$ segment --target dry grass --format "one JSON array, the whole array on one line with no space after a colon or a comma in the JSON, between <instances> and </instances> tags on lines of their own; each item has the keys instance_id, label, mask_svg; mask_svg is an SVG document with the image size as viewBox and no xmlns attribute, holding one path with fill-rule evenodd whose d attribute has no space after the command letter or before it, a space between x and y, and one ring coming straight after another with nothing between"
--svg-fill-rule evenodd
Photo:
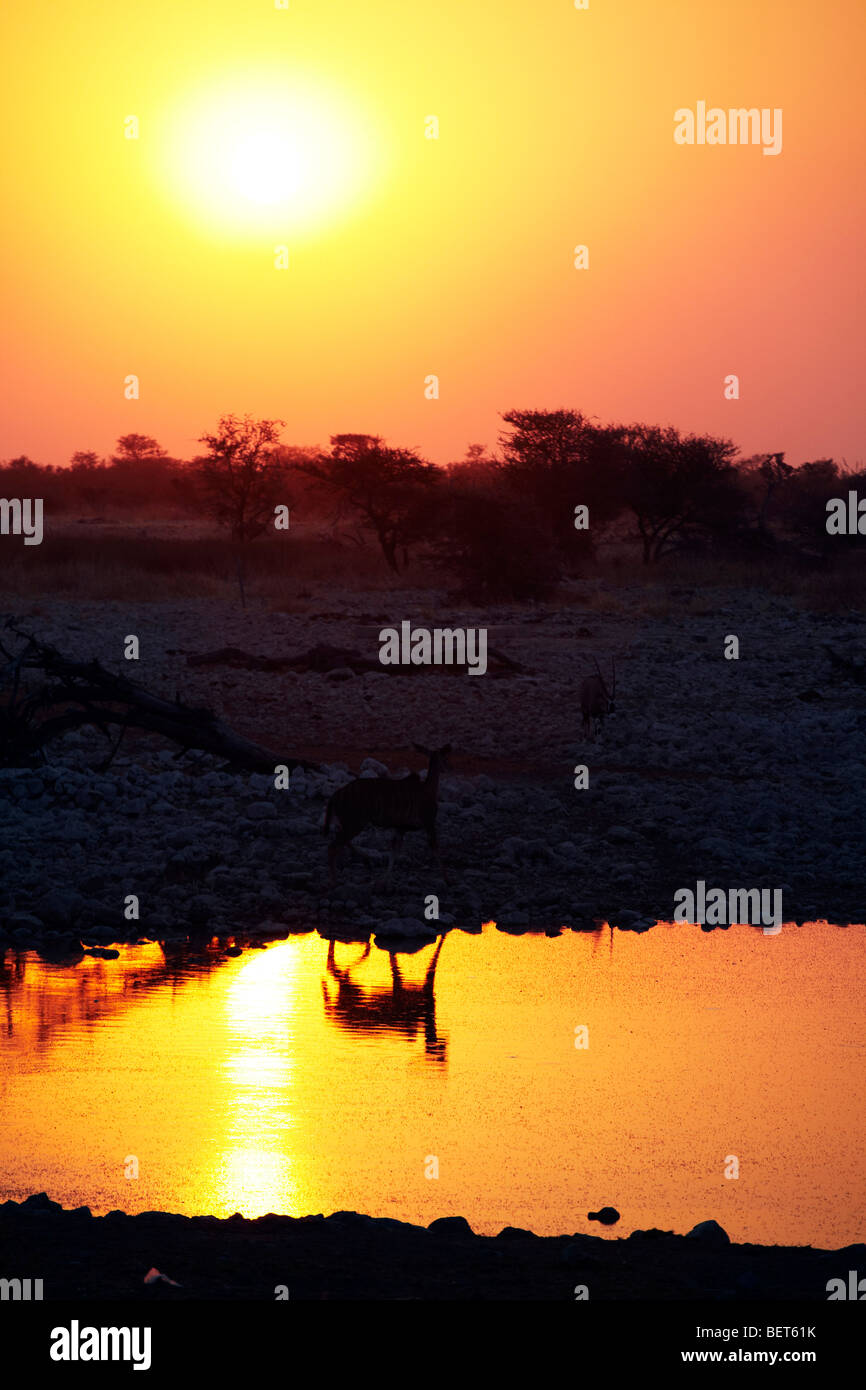
<instances>
[{"instance_id":1,"label":"dry grass","mask_svg":"<svg viewBox=\"0 0 866 1390\"><path fill-rule=\"evenodd\" d=\"M236 556L229 542L219 537L167 537L134 533L129 534L65 535L46 538L40 547L11 546L5 550L0 589L2 598L49 596L95 600L129 600L160 601L189 597L230 598L238 594ZM248 546L244 557L245 585L248 596L270 601L275 606L294 603L312 584L325 583L342 587L388 587L394 583L380 556L371 550L345 547L326 540L293 538L285 540L266 538Z\"/></svg>"},{"instance_id":2,"label":"dry grass","mask_svg":"<svg viewBox=\"0 0 866 1390\"><path fill-rule=\"evenodd\" d=\"M59 597L90 600L161 601L194 597L232 599L239 595L234 551L227 539L178 522L165 525L137 521L126 528L80 525L47 537L39 548L4 539L0 599ZM742 589L787 597L806 610L829 612L866 610L866 565L862 556L842 554L832 570L802 571L782 563L775 565L677 557L648 568L637 558L601 559L590 580L564 584L547 607L573 606L604 615L616 615L633 606L635 589L641 591L640 609L649 618L712 613L720 591ZM447 577L417 558L403 576L389 572L378 549L314 535L293 533L284 538L264 537L245 548L246 595L283 612L305 611L307 602L319 603L326 589L391 593L406 589L447 589Z\"/></svg>"},{"instance_id":3,"label":"dry grass","mask_svg":"<svg viewBox=\"0 0 866 1390\"><path fill-rule=\"evenodd\" d=\"M798 606L814 611L836 612L849 610L866 611L866 557L851 553L841 556L832 569L799 569L788 563L752 563L704 558L673 558L653 567L644 566L639 561L601 565L599 572L613 585L636 586L644 589L643 611L650 617L667 617L685 611L695 616L715 611L719 590L746 589L789 598Z\"/></svg>"}]
</instances>

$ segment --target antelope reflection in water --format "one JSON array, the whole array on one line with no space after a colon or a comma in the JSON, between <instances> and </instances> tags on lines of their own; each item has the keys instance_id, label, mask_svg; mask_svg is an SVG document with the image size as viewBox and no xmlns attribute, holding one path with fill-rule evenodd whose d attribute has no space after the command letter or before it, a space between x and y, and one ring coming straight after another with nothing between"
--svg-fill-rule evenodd
<instances>
[{"instance_id":1,"label":"antelope reflection in water","mask_svg":"<svg viewBox=\"0 0 866 1390\"><path fill-rule=\"evenodd\" d=\"M425 1054L433 1061L443 1065L447 1059L447 1037L438 1035L435 1014L435 972L445 937L439 939L421 983L404 980L394 952L390 952L391 987L363 985L352 979L352 972L369 957L372 945L368 943L360 957L348 966L339 968L335 959L335 940L330 941L327 961L327 974L322 981L325 1015L337 1025L352 1032L396 1033L413 1042L423 1028ZM329 993L332 988L328 975L337 983L336 995Z\"/></svg>"}]
</instances>

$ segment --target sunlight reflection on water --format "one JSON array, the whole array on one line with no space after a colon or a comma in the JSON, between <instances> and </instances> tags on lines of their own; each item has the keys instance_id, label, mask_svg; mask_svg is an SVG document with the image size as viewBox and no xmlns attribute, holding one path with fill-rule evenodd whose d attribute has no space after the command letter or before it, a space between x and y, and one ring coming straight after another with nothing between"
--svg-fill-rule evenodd
<instances>
[{"instance_id":1,"label":"sunlight reflection on water","mask_svg":"<svg viewBox=\"0 0 866 1390\"><path fill-rule=\"evenodd\" d=\"M257 1215L273 1210L294 1215L350 1209L424 1223L457 1213L488 1234L509 1223L547 1234L598 1229L586 1212L610 1203L623 1213L611 1236L653 1226L681 1231L712 1216L737 1240L840 1246L863 1238L866 1092L860 1033L865 929L818 923L769 936L746 926L708 933L686 926L660 926L649 932L565 933L555 941L485 929L482 938L452 931L441 946L391 958L385 951L300 935L232 958L215 942L195 954L154 944L122 948L120 958L53 966L29 951L1 956L3 1104L0 1150L3 1199L43 1190L66 1206ZM739 1158L740 1178L723 1176L729 1155ZM136 1155L140 1177L125 1179L124 1163ZM578 1027L588 1028L589 1048L574 1045ZM431 1155L439 1159L439 1177L425 1178Z\"/></svg>"}]
</instances>

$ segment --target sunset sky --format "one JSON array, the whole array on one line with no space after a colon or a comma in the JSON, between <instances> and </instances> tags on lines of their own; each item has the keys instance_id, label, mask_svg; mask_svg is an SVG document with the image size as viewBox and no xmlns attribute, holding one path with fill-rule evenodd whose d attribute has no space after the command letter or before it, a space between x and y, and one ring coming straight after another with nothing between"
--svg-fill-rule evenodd
<instances>
[{"instance_id":1,"label":"sunset sky","mask_svg":"<svg viewBox=\"0 0 866 1390\"><path fill-rule=\"evenodd\" d=\"M77 448L107 453L122 432L145 431L180 458L196 453L196 438L227 411L285 418L285 442L323 445L335 431L372 431L442 462L462 456L469 441L494 445L503 409L571 405L603 420L646 420L732 436L744 452L784 449L790 462L828 455L853 463L866 457L863 402L864 50L866 15L862 0L592 1L584 13L569 0L444 0L432 6L399 0L288 0L153 0L131 7L113 0L7 1L0 24L4 63L4 394L0 454L63 464ZM707 105L783 108L783 152L767 158L758 147L678 147L673 138L675 109ZM741 399L724 400L724 376L739 374ZM576 244L589 245L590 269L573 268ZM140 377L140 399L123 398L127 375ZM439 376L439 400L424 399L428 375ZM439 118L439 139L424 138L427 117ZM139 139L125 139L126 117L139 119ZM288 269L275 268L278 245L288 246Z\"/></svg>"}]
</instances>

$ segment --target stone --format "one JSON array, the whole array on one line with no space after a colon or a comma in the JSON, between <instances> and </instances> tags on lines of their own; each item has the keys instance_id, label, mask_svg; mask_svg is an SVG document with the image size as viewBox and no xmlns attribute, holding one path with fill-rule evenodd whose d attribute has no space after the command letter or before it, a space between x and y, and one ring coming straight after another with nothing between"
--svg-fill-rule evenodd
<instances>
[{"instance_id":1,"label":"stone","mask_svg":"<svg viewBox=\"0 0 866 1390\"><path fill-rule=\"evenodd\" d=\"M597 1221L604 1225L610 1225L614 1224L620 1220L620 1214L614 1207L606 1206L595 1212L588 1212L587 1219Z\"/></svg>"},{"instance_id":2,"label":"stone","mask_svg":"<svg viewBox=\"0 0 866 1390\"><path fill-rule=\"evenodd\" d=\"M366 777L373 776L378 777L386 777L388 774L388 769L386 765L379 761L371 757L367 757L363 761L360 768L359 777Z\"/></svg>"},{"instance_id":3,"label":"stone","mask_svg":"<svg viewBox=\"0 0 866 1390\"><path fill-rule=\"evenodd\" d=\"M26 1198L20 1205L30 1211L58 1212L63 1210L61 1204L49 1198L45 1191L37 1194L33 1194Z\"/></svg>"},{"instance_id":4,"label":"stone","mask_svg":"<svg viewBox=\"0 0 866 1390\"><path fill-rule=\"evenodd\" d=\"M34 905L34 912L41 922L54 927L61 928L71 926L80 913L84 905L84 899L75 890L63 889L55 889L44 894Z\"/></svg>"},{"instance_id":5,"label":"stone","mask_svg":"<svg viewBox=\"0 0 866 1390\"><path fill-rule=\"evenodd\" d=\"M467 1236L474 1237L474 1232L466 1219L462 1216L438 1217L427 1226L428 1233L449 1236Z\"/></svg>"},{"instance_id":6,"label":"stone","mask_svg":"<svg viewBox=\"0 0 866 1390\"><path fill-rule=\"evenodd\" d=\"M713 1218L699 1223L686 1233L686 1238L697 1240L712 1247L719 1248L730 1245L730 1238L724 1230Z\"/></svg>"},{"instance_id":7,"label":"stone","mask_svg":"<svg viewBox=\"0 0 866 1390\"><path fill-rule=\"evenodd\" d=\"M606 832L605 838L614 843L638 843L641 837L630 828L619 825L612 825Z\"/></svg>"}]
</instances>

